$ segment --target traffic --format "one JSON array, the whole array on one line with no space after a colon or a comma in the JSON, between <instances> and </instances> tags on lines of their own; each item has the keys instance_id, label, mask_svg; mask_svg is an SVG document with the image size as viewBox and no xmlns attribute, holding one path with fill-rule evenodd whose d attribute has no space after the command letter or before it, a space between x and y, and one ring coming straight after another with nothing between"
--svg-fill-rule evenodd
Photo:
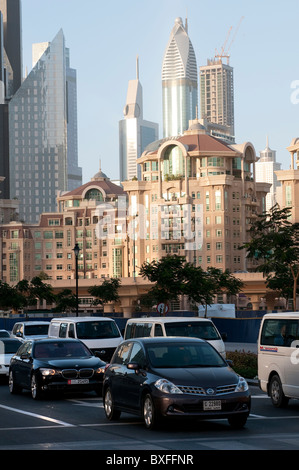
<instances>
[{"instance_id":1,"label":"traffic","mask_svg":"<svg viewBox=\"0 0 299 470\"><path fill-rule=\"evenodd\" d=\"M258 340L258 381L254 385L234 372L233 366L208 340L186 335L189 320L184 317L185 333L180 336L158 336L138 337L135 328L135 335L124 332L124 341L117 327L109 330L118 338L118 344L107 362L101 356L108 355L104 348L89 349L82 339L77 338L72 327L76 322L69 321L66 329L63 324L55 335L30 338L8 332L0 331L0 373L6 380L1 381L0 394L0 410L3 398L9 402L9 394L14 400L23 400L29 397L42 404L59 405L59 409L70 400L98 400L100 411L97 416L100 422L116 426L129 426L132 422L142 424L146 432L160 430L169 433L173 426L182 429L187 433L195 426L207 426L207 422L217 423L226 421L232 430L243 432L250 430L255 417L262 416L255 413L253 408L257 396L267 401L267 410L270 402L274 413L285 413L291 403L293 426L297 425L299 417L299 406L295 372L298 362L290 362L295 356L298 334L299 314L275 314L273 319L269 314L264 316ZM88 319L88 331L98 337L109 334L92 327L92 320ZM278 336L278 325L284 334L284 343L274 345L274 341L283 341ZM94 327L98 327L98 318L94 317Z\"/></svg>"}]
</instances>

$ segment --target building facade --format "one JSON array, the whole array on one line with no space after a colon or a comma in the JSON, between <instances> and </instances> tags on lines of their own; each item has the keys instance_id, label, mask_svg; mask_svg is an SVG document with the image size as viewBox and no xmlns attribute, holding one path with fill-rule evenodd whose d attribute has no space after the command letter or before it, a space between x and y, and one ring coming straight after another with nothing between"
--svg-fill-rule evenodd
<instances>
[{"instance_id":1,"label":"building facade","mask_svg":"<svg viewBox=\"0 0 299 470\"><path fill-rule=\"evenodd\" d=\"M163 121L163 137L178 136L188 129L189 121L197 118L198 96L198 76L196 58L194 50L188 34L187 24L184 26L181 18L176 18L164 55L162 67L162 99Z\"/></svg>"},{"instance_id":2,"label":"building facade","mask_svg":"<svg viewBox=\"0 0 299 470\"><path fill-rule=\"evenodd\" d=\"M64 31L60 30L52 42L36 46L35 58L38 58L33 68L9 103L9 138L10 160L10 198L17 198L20 202L20 219L27 223L37 223L41 213L55 210L58 190L68 190L79 186L82 182L82 170L78 166L76 117L75 76L69 65L69 53L65 46Z\"/></svg>"},{"instance_id":3,"label":"building facade","mask_svg":"<svg viewBox=\"0 0 299 470\"><path fill-rule=\"evenodd\" d=\"M138 235L131 241L130 252L130 275L138 274L138 268L145 262L150 262L154 259L159 259L168 254L176 254L185 256L187 260L205 269L210 266L233 272L254 270L255 264L246 260L244 251L240 251L239 247L247 240L250 224L257 214L265 210L266 196L271 185L265 183L257 183L255 179L255 168L256 156L254 146L249 142L239 145L229 145L211 136L198 121L193 121L184 135L176 138L164 139L149 146L140 159L142 166L142 181L123 182L124 189L128 195L129 209L129 217Z\"/></svg>"},{"instance_id":4,"label":"building facade","mask_svg":"<svg viewBox=\"0 0 299 470\"><path fill-rule=\"evenodd\" d=\"M256 182L267 182L271 184L270 190L266 198L266 211L268 212L278 201L278 188L281 186L277 179L276 171L278 171L281 169L281 165L276 160L276 151L270 149L267 138L267 144L265 149L260 152L260 159L256 163Z\"/></svg>"},{"instance_id":5,"label":"building facade","mask_svg":"<svg viewBox=\"0 0 299 470\"><path fill-rule=\"evenodd\" d=\"M0 0L0 176L4 177L0 183L0 191L4 199L9 199L10 195L9 174L9 101L19 88L22 82L22 48L21 25L21 0Z\"/></svg>"},{"instance_id":6,"label":"building facade","mask_svg":"<svg viewBox=\"0 0 299 470\"><path fill-rule=\"evenodd\" d=\"M142 86L139 79L139 67L137 58L137 76L135 80L129 80L126 102L124 109L124 119L119 122L119 155L120 181L129 180L136 178L140 179L141 171L138 164L138 160L146 146L159 138L159 127L157 123L151 122L143 119L143 93Z\"/></svg>"},{"instance_id":7,"label":"building facade","mask_svg":"<svg viewBox=\"0 0 299 470\"><path fill-rule=\"evenodd\" d=\"M280 198L279 203L280 207L286 207L290 208L291 212L291 219L292 223L298 223L299 221L299 153L299 138L293 138L290 144L287 148L290 154L290 168L287 170L281 170L275 172L279 183L281 184Z\"/></svg>"},{"instance_id":8,"label":"building facade","mask_svg":"<svg viewBox=\"0 0 299 470\"><path fill-rule=\"evenodd\" d=\"M208 61L206 66L200 66L200 102L201 118L206 120L210 123L216 124L225 128L229 131L229 135L234 136L235 132L234 127L234 91L233 68L229 65L223 63L221 58Z\"/></svg>"},{"instance_id":9,"label":"building facade","mask_svg":"<svg viewBox=\"0 0 299 470\"><path fill-rule=\"evenodd\" d=\"M57 198L58 211L42 213L38 224L27 224L20 222L10 222L0 226L2 242L1 246L2 254L0 272L0 277L4 282L15 283L23 279L30 280L41 273L46 273L48 280L63 281L75 278L75 268L73 248L77 242L80 249L78 261L78 275L80 279L93 279L111 277L121 277L123 273L124 254L123 245L125 241L126 223L125 218L126 196L121 187L113 184L100 170L91 181L74 190L60 193Z\"/></svg>"}]
</instances>

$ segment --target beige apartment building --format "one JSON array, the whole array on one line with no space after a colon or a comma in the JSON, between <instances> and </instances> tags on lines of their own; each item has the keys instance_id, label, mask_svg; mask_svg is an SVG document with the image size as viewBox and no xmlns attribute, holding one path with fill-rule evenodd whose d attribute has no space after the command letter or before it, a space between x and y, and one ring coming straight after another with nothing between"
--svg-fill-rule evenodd
<instances>
[{"instance_id":1,"label":"beige apartment building","mask_svg":"<svg viewBox=\"0 0 299 470\"><path fill-rule=\"evenodd\" d=\"M246 260L244 251L240 251L239 247L247 240L250 224L257 214L265 210L265 199L270 187L269 183L256 183L255 178L255 163L257 159L253 145L249 142L239 145L230 145L209 135L199 121L190 121L190 128L182 136L160 140L147 147L139 160L142 170L142 181L123 181L124 189L128 196L129 215L136 232L135 247L131 247L130 275L133 276L134 265L136 274L143 262L158 259L168 254L185 255L187 260L205 269L210 266L233 272L253 271L254 265Z\"/></svg>"}]
</instances>

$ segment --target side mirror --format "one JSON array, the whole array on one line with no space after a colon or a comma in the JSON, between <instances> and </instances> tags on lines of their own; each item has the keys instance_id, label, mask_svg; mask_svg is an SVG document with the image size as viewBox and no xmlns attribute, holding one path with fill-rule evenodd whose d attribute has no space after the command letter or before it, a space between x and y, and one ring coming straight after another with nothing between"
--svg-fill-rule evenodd
<instances>
[{"instance_id":1,"label":"side mirror","mask_svg":"<svg viewBox=\"0 0 299 470\"><path fill-rule=\"evenodd\" d=\"M139 370L140 367L138 363L128 363L127 366L128 369L133 370Z\"/></svg>"},{"instance_id":2,"label":"side mirror","mask_svg":"<svg viewBox=\"0 0 299 470\"><path fill-rule=\"evenodd\" d=\"M233 367L233 361L229 359L226 359L226 361L228 365L228 366Z\"/></svg>"},{"instance_id":3,"label":"side mirror","mask_svg":"<svg viewBox=\"0 0 299 470\"><path fill-rule=\"evenodd\" d=\"M227 339L227 333L221 333L221 337L223 341L226 341Z\"/></svg>"}]
</instances>

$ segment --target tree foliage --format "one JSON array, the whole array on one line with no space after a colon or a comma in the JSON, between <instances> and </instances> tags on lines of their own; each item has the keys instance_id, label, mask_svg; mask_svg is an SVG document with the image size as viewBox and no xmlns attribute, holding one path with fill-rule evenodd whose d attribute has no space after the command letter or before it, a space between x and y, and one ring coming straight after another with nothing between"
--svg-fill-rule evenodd
<instances>
[{"instance_id":1,"label":"tree foliage","mask_svg":"<svg viewBox=\"0 0 299 470\"><path fill-rule=\"evenodd\" d=\"M215 296L220 293L225 292L229 295L235 295L241 290L243 283L232 275L227 271L223 272L215 268L210 268L206 271L187 262L184 257L175 255L171 256L169 255L159 260L155 260L150 263L143 263L140 270L140 275L153 283L153 285L147 294L144 294L140 299L141 303L148 308L156 303L168 303L169 301L176 300L182 295L186 295L190 301L207 306L213 303Z\"/></svg>"},{"instance_id":2,"label":"tree foliage","mask_svg":"<svg viewBox=\"0 0 299 470\"><path fill-rule=\"evenodd\" d=\"M292 286L292 293L294 309L296 309L296 295L298 287L299 267L299 224L290 222L290 208L286 208L280 209L277 204L271 208L269 212L258 215L257 219L252 224L249 232L252 239L239 248L247 251L246 258L259 260L259 264L256 270L263 273L266 278L266 283L269 288L276 288L287 299L290 295L290 285ZM291 284L287 285L291 280Z\"/></svg>"},{"instance_id":3,"label":"tree foliage","mask_svg":"<svg viewBox=\"0 0 299 470\"><path fill-rule=\"evenodd\" d=\"M112 278L108 280L104 280L102 284L97 286L93 286L88 289L88 292L95 298L93 303L96 305L100 304L102 305L108 302L116 301L119 299L118 290L120 286L120 280L116 278Z\"/></svg>"}]
</instances>

